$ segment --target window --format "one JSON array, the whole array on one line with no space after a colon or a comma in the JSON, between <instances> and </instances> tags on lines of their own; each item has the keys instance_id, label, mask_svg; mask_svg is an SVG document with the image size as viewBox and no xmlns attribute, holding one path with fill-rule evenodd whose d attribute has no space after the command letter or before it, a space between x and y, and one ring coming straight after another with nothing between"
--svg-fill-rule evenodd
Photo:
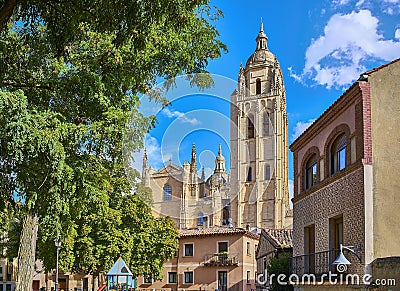
<instances>
[{"instance_id":1,"label":"window","mask_svg":"<svg viewBox=\"0 0 400 291\"><path fill-rule=\"evenodd\" d=\"M256 81L256 94L261 94L261 81L262 80L258 79Z\"/></svg>"},{"instance_id":2,"label":"window","mask_svg":"<svg viewBox=\"0 0 400 291\"><path fill-rule=\"evenodd\" d=\"M228 272L226 271L218 271L218 290L223 291L227 291L228 289Z\"/></svg>"},{"instance_id":3,"label":"window","mask_svg":"<svg viewBox=\"0 0 400 291\"><path fill-rule=\"evenodd\" d=\"M187 284L193 284L194 280L193 279L193 271L187 271L189 272L184 272L184 283Z\"/></svg>"},{"instance_id":4,"label":"window","mask_svg":"<svg viewBox=\"0 0 400 291\"><path fill-rule=\"evenodd\" d=\"M264 136L268 136L269 134L269 114L266 112L264 112L263 117L263 134Z\"/></svg>"},{"instance_id":5,"label":"window","mask_svg":"<svg viewBox=\"0 0 400 291\"><path fill-rule=\"evenodd\" d=\"M331 174L333 174L345 168L346 166L346 138L345 134L341 134L333 143L331 149Z\"/></svg>"},{"instance_id":6,"label":"window","mask_svg":"<svg viewBox=\"0 0 400 291\"><path fill-rule=\"evenodd\" d=\"M218 242L218 253L224 253L228 252L228 242Z\"/></svg>"},{"instance_id":7,"label":"window","mask_svg":"<svg viewBox=\"0 0 400 291\"><path fill-rule=\"evenodd\" d=\"M305 263L304 268L305 272L310 273L314 273L315 271L315 225L311 225L309 226L304 228L304 252L307 256L305 258L304 265Z\"/></svg>"},{"instance_id":8,"label":"window","mask_svg":"<svg viewBox=\"0 0 400 291\"><path fill-rule=\"evenodd\" d=\"M317 161L315 153L308 161L306 165L306 189L308 189L315 185L317 182Z\"/></svg>"},{"instance_id":9,"label":"window","mask_svg":"<svg viewBox=\"0 0 400 291\"><path fill-rule=\"evenodd\" d=\"M144 277L143 280L143 284L152 284L153 282L152 278L150 277L151 278L147 277Z\"/></svg>"},{"instance_id":10,"label":"window","mask_svg":"<svg viewBox=\"0 0 400 291\"><path fill-rule=\"evenodd\" d=\"M198 226L202 226L204 223L204 215L201 211L198 215L198 219L197 224Z\"/></svg>"},{"instance_id":11,"label":"window","mask_svg":"<svg viewBox=\"0 0 400 291\"><path fill-rule=\"evenodd\" d=\"M172 187L169 185L165 185L164 188L164 201L167 201L172 199Z\"/></svg>"},{"instance_id":12,"label":"window","mask_svg":"<svg viewBox=\"0 0 400 291\"><path fill-rule=\"evenodd\" d=\"M329 222L330 222L330 249L334 249L333 260L339 255L340 244L343 244L343 217L342 215L334 218L331 218Z\"/></svg>"},{"instance_id":13,"label":"window","mask_svg":"<svg viewBox=\"0 0 400 291\"><path fill-rule=\"evenodd\" d=\"M177 283L177 272L168 272L168 283L173 284Z\"/></svg>"},{"instance_id":14,"label":"window","mask_svg":"<svg viewBox=\"0 0 400 291\"><path fill-rule=\"evenodd\" d=\"M12 289L12 285L10 284L6 284L6 291L11 291Z\"/></svg>"},{"instance_id":15,"label":"window","mask_svg":"<svg viewBox=\"0 0 400 291\"><path fill-rule=\"evenodd\" d=\"M184 256L193 256L194 252L194 248L192 243L188 244L184 244Z\"/></svg>"},{"instance_id":16,"label":"window","mask_svg":"<svg viewBox=\"0 0 400 291\"><path fill-rule=\"evenodd\" d=\"M4 267L0 266L0 282L3 281L3 268Z\"/></svg>"},{"instance_id":17,"label":"window","mask_svg":"<svg viewBox=\"0 0 400 291\"><path fill-rule=\"evenodd\" d=\"M252 180L252 169L250 166L248 169L247 182L251 182Z\"/></svg>"},{"instance_id":18,"label":"window","mask_svg":"<svg viewBox=\"0 0 400 291\"><path fill-rule=\"evenodd\" d=\"M250 248L250 242L247 242L246 246L247 244L246 251L247 255L251 255Z\"/></svg>"},{"instance_id":19,"label":"window","mask_svg":"<svg viewBox=\"0 0 400 291\"><path fill-rule=\"evenodd\" d=\"M270 165L266 165L265 168L265 180L270 180Z\"/></svg>"},{"instance_id":20,"label":"window","mask_svg":"<svg viewBox=\"0 0 400 291\"><path fill-rule=\"evenodd\" d=\"M224 206L223 211L222 224L225 225L229 225L229 216L230 218L229 208L228 206Z\"/></svg>"},{"instance_id":21,"label":"window","mask_svg":"<svg viewBox=\"0 0 400 291\"><path fill-rule=\"evenodd\" d=\"M253 115L249 115L247 119L247 138L254 138L254 126L253 119L254 121Z\"/></svg>"},{"instance_id":22,"label":"window","mask_svg":"<svg viewBox=\"0 0 400 291\"><path fill-rule=\"evenodd\" d=\"M249 284L250 284L250 271L247 271L246 274L246 283Z\"/></svg>"}]
</instances>

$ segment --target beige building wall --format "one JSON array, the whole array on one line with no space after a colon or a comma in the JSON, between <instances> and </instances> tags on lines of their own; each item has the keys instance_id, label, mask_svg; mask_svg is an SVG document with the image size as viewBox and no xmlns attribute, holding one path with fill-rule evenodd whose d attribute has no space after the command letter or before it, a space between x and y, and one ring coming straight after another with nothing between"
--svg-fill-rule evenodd
<instances>
[{"instance_id":1,"label":"beige building wall","mask_svg":"<svg viewBox=\"0 0 400 291\"><path fill-rule=\"evenodd\" d=\"M242 290L247 291L255 290L255 278L256 268L255 249L258 242L258 235L240 230L238 232L230 234L217 234L201 235L201 230L199 230L197 235L191 236L181 235L179 242L178 256L165 263L163 273L163 279L160 281L154 281L150 284L144 283L144 277L138 277L138 290L179 290L204 290L215 291L218 287L218 271L227 271L227 286L230 291ZM210 262L209 257L218 253L218 242L228 242L228 253L227 257L235 260L238 265L232 265L204 264ZM184 272L193 272L194 278L193 284L184 284ZM194 252L193 256L184 256L184 252L185 244L193 244L194 248ZM177 272L177 284L168 284L168 272ZM247 283L247 276L248 271L250 277ZM213 257L218 259L218 256Z\"/></svg>"},{"instance_id":2,"label":"beige building wall","mask_svg":"<svg viewBox=\"0 0 400 291\"><path fill-rule=\"evenodd\" d=\"M400 229L399 225L400 217L400 175L400 132L399 128L400 120L400 62L398 61L375 72L371 73L368 79L371 89L372 144L373 182L374 199L373 197L373 234L374 257L379 258L394 256L400 256Z\"/></svg>"}]
</instances>

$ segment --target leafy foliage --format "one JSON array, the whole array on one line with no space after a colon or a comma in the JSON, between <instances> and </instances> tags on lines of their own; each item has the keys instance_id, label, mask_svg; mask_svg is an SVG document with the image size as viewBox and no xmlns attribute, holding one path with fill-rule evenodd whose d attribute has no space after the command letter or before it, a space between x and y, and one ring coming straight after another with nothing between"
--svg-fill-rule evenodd
<instances>
[{"instance_id":1,"label":"leafy foliage","mask_svg":"<svg viewBox=\"0 0 400 291\"><path fill-rule=\"evenodd\" d=\"M267 269L269 276L272 274L276 274L275 275L272 280L272 285L269 290L278 291L288 291L293 290L293 286L288 284L289 285L282 285L278 284L278 275L283 274L285 274L286 281L288 279L291 274L290 272L291 268L291 261L290 254L286 253L282 253L277 257L271 257L268 268Z\"/></svg>"},{"instance_id":2,"label":"leafy foliage","mask_svg":"<svg viewBox=\"0 0 400 291\"><path fill-rule=\"evenodd\" d=\"M39 216L38 247L39 255L47 269L54 267L55 255L54 237L62 236L61 266L65 270L82 270L96 273L109 266L121 255L131 266L136 275L150 273L155 277L160 276L163 260L172 256L177 246L177 233L170 219L154 219L148 206L135 196L127 195L131 190L123 165L122 156L123 129L130 119L130 131L134 136L127 145L133 150L140 148L143 136L154 124L154 117L144 117L138 110L138 94L148 92L158 77L167 78L186 73L201 86L208 86L203 76L198 81L193 73L203 72L210 58L218 57L226 48L218 39L218 32L210 22L221 15L220 11L208 5L208 0L93 1L25 0L0 0L0 154L0 195L2 203L13 203L17 196L24 211ZM148 197L148 190L138 187L138 196ZM162 96L156 96L156 101L161 101Z\"/></svg>"}]
</instances>

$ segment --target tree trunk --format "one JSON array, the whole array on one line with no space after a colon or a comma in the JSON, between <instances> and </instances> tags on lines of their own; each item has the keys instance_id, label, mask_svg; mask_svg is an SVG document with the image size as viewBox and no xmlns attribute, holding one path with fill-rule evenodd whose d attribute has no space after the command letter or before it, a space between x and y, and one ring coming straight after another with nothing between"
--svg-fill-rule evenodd
<instances>
[{"instance_id":1,"label":"tree trunk","mask_svg":"<svg viewBox=\"0 0 400 291\"><path fill-rule=\"evenodd\" d=\"M28 213L25 218L21 234L20 243L18 254L18 266L16 287L15 291L23 291L32 290L32 283L35 260L36 242L37 236L38 218L34 214Z\"/></svg>"}]
</instances>

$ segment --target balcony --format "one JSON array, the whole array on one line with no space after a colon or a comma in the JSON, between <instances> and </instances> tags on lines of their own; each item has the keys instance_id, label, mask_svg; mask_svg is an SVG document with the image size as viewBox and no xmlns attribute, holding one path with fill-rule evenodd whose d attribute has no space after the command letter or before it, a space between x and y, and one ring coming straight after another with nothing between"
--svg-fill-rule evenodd
<instances>
[{"instance_id":1,"label":"balcony","mask_svg":"<svg viewBox=\"0 0 400 291\"><path fill-rule=\"evenodd\" d=\"M325 251L304 255L292 257L292 268L291 273L301 276L305 274L314 274L318 278L322 276L322 274L326 274L335 270L335 267L331 263L336 259L335 254L338 253L334 250L328 250L330 251Z\"/></svg>"},{"instance_id":2,"label":"balcony","mask_svg":"<svg viewBox=\"0 0 400 291\"><path fill-rule=\"evenodd\" d=\"M330 271L333 275L338 273L336 266L331 264L337 257L340 251L332 249L327 251L318 252L305 255L298 256L292 257L291 272L293 274L297 274L298 276L302 276L305 274L313 274L317 279L324 278L326 281L326 276ZM348 270L344 270L343 274L351 273L353 274L360 273L360 270L363 270L362 264L358 260L355 256L345 249L343 249L344 256L352 263ZM321 276L325 274L325 278Z\"/></svg>"},{"instance_id":3,"label":"balcony","mask_svg":"<svg viewBox=\"0 0 400 291\"><path fill-rule=\"evenodd\" d=\"M217 254L210 254L205 256L204 261L204 266L238 266L238 255L236 254L221 253Z\"/></svg>"}]
</instances>

